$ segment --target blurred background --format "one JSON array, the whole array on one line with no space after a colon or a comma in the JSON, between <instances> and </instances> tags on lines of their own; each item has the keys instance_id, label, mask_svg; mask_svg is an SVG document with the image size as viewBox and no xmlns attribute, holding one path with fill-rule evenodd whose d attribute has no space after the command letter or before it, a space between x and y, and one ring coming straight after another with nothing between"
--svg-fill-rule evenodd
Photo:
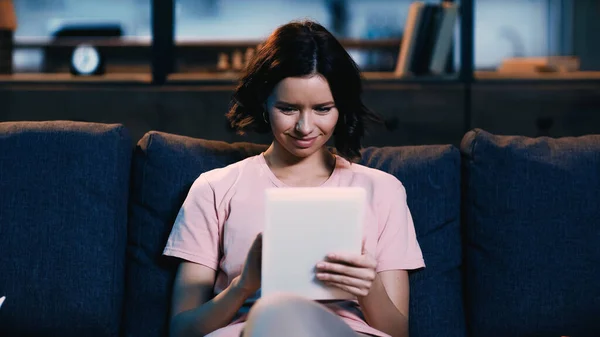
<instances>
[{"instance_id":1,"label":"blurred background","mask_svg":"<svg viewBox=\"0 0 600 337\"><path fill-rule=\"evenodd\" d=\"M126 124L136 140L151 129L200 138L228 141L269 142L268 136L249 135L239 136L229 129L224 118L236 80L245 63L264 38L279 25L298 19L311 19L320 22L339 38L361 68L365 78L365 103L389 121L394 130L375 129L365 138L364 146L458 143L467 129L482 128L493 133L535 136L574 136L600 132L600 4L599 0L502 0L421 1L426 8L456 8L456 17L444 16L442 10L419 16L413 13L415 29L411 31L411 0L0 0L0 121L33 120L73 120ZM412 35L417 46L409 64L431 57L433 47L445 38L449 39L443 70L434 72L428 67L417 70L410 65L407 72L399 71L403 49L408 50Z\"/></svg>"}]
</instances>

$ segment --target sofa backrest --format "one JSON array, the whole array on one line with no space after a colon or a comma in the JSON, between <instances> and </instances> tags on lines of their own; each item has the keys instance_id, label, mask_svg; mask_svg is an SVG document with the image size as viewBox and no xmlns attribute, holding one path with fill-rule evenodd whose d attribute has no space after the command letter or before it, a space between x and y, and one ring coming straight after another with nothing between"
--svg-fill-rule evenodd
<instances>
[{"instance_id":1,"label":"sofa backrest","mask_svg":"<svg viewBox=\"0 0 600 337\"><path fill-rule=\"evenodd\" d=\"M263 152L267 146L245 143L229 144L150 131L138 144L131 163L130 135L122 125L58 122L0 122L0 296L8 296L0 312L0 325L3 336L116 336L121 326L122 336L166 336L172 284L177 262L160 255L176 215L193 181L202 173ZM466 135L461 146L464 192L460 194L460 154L453 146L425 146L364 148L360 164L389 172L403 182L427 268L411 273L410 336L466 336L461 269L464 268L466 315L470 336L545 335L600 336L600 289L596 280L600 279L600 136L555 139L497 136L476 129ZM465 214L461 246L460 206ZM127 237L127 269L125 273L125 250ZM129 192L130 169L132 175L131 196Z\"/></svg>"},{"instance_id":2,"label":"sofa backrest","mask_svg":"<svg viewBox=\"0 0 600 337\"><path fill-rule=\"evenodd\" d=\"M124 126L68 122L0 122L0 296L6 295L6 299L0 311L0 335L5 336L117 336L121 322L124 288L128 190L131 161L131 140Z\"/></svg>"},{"instance_id":3,"label":"sofa backrest","mask_svg":"<svg viewBox=\"0 0 600 337\"><path fill-rule=\"evenodd\" d=\"M151 337L166 336L172 287L177 261L161 256L162 252L178 211L195 179L203 172L230 164L266 150L266 146L246 143L227 144L222 142L201 140L152 131L140 141L134 155L132 176L133 182L129 228L127 287L124 323L124 337ZM405 185L419 240L421 244L427 268L411 274L411 337L439 335L465 337L460 267L461 261L461 244L459 218L460 208L460 155L458 149L448 145L365 149L360 163L389 172L401 180Z\"/></svg>"},{"instance_id":4,"label":"sofa backrest","mask_svg":"<svg viewBox=\"0 0 600 337\"><path fill-rule=\"evenodd\" d=\"M492 135L482 130L475 130L466 134L461 145L465 170L463 204L465 211L465 268L467 319L472 336L600 336L600 199L600 135L558 139Z\"/></svg>"},{"instance_id":5,"label":"sofa backrest","mask_svg":"<svg viewBox=\"0 0 600 337\"><path fill-rule=\"evenodd\" d=\"M162 252L178 211L195 179L203 172L222 167L263 151L265 146L243 143L231 144L215 141L209 141L157 132L149 132L139 142L133 155L132 183L128 237L127 282L123 331L125 337L151 337L166 336L168 331L168 316L171 298L172 285L177 265L174 260L163 257Z\"/></svg>"},{"instance_id":6,"label":"sofa backrest","mask_svg":"<svg viewBox=\"0 0 600 337\"><path fill-rule=\"evenodd\" d=\"M439 336L454 337L464 337L466 333L463 304L462 252L460 217L460 151L451 145L411 146L400 147L368 148L363 151L360 163L392 174L402 182L406 189L408 205L412 215L418 240L424 256L426 268L410 273L410 307L409 324L411 337Z\"/></svg>"}]
</instances>

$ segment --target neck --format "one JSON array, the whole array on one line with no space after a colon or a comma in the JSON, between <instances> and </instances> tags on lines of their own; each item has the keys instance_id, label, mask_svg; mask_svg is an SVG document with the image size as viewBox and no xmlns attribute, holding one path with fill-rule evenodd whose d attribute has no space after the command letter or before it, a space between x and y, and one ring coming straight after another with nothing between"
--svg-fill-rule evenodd
<instances>
[{"instance_id":1,"label":"neck","mask_svg":"<svg viewBox=\"0 0 600 337\"><path fill-rule=\"evenodd\" d=\"M333 171L335 164L335 156L329 152L327 148L325 147L311 155L307 157L302 158L294 156L282 147L277 142L273 142L269 148L264 153L265 158L271 170L279 179L293 182L293 184L308 185L314 185L327 179Z\"/></svg>"}]
</instances>

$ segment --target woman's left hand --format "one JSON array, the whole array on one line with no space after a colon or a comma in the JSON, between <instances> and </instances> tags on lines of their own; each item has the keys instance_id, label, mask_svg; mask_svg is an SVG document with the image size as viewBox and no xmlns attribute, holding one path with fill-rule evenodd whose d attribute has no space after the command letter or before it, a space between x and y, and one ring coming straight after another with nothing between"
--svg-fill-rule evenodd
<instances>
[{"instance_id":1,"label":"woman's left hand","mask_svg":"<svg viewBox=\"0 0 600 337\"><path fill-rule=\"evenodd\" d=\"M326 261L321 262L317 264L317 272L316 277L325 284L339 288L359 298L367 296L377 275L375 269L377 265L376 259L367 252L363 252L363 255L343 254L344 253L329 254Z\"/></svg>"}]
</instances>

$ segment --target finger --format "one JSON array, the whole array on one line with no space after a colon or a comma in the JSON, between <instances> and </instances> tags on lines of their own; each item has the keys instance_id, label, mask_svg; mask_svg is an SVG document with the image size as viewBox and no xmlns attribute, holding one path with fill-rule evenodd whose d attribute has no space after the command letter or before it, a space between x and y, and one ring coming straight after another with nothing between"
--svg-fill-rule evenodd
<instances>
[{"instance_id":1,"label":"finger","mask_svg":"<svg viewBox=\"0 0 600 337\"><path fill-rule=\"evenodd\" d=\"M262 233L259 233L254 240L251 246L248 254L260 260L262 255Z\"/></svg>"},{"instance_id":2,"label":"finger","mask_svg":"<svg viewBox=\"0 0 600 337\"><path fill-rule=\"evenodd\" d=\"M316 277L321 281L335 283L358 288L370 288L372 282L362 279L351 277L344 275L328 273L317 273Z\"/></svg>"},{"instance_id":3,"label":"finger","mask_svg":"<svg viewBox=\"0 0 600 337\"><path fill-rule=\"evenodd\" d=\"M370 268L359 268L342 264L329 262L322 262L317 264L317 272L325 272L343 275L364 280L371 281L375 279L375 271Z\"/></svg>"},{"instance_id":4,"label":"finger","mask_svg":"<svg viewBox=\"0 0 600 337\"><path fill-rule=\"evenodd\" d=\"M337 283L333 282L327 282L326 285L333 287L339 288L340 289L357 297L362 297L366 296L369 292L369 290L367 289L363 289L355 287Z\"/></svg>"},{"instance_id":5,"label":"finger","mask_svg":"<svg viewBox=\"0 0 600 337\"><path fill-rule=\"evenodd\" d=\"M259 233L255 238L253 244L251 245L255 248L257 248L262 246L262 233Z\"/></svg>"},{"instance_id":6,"label":"finger","mask_svg":"<svg viewBox=\"0 0 600 337\"><path fill-rule=\"evenodd\" d=\"M327 256L328 260L332 262L344 263L352 266L366 268L376 268L376 261L371 257L367 255L361 255L342 253L334 253Z\"/></svg>"}]
</instances>

